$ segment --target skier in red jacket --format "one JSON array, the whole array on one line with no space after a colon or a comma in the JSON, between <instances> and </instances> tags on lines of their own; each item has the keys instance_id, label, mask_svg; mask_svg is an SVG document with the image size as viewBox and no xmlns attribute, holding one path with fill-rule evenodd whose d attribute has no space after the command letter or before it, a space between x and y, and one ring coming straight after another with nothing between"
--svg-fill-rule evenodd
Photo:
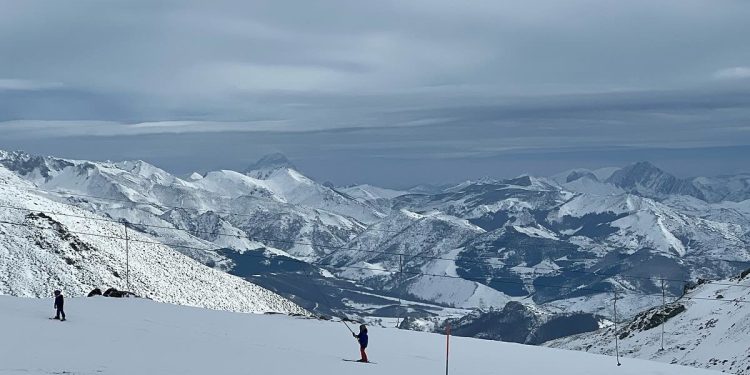
<instances>
[{"instance_id":1,"label":"skier in red jacket","mask_svg":"<svg viewBox=\"0 0 750 375\"><path fill-rule=\"evenodd\" d=\"M362 324L360 327L360 334L353 334L354 337L357 338L360 345L360 349L361 359L357 362L369 362L365 349L367 348L369 339L368 336L368 331L366 325Z\"/></svg>"}]
</instances>

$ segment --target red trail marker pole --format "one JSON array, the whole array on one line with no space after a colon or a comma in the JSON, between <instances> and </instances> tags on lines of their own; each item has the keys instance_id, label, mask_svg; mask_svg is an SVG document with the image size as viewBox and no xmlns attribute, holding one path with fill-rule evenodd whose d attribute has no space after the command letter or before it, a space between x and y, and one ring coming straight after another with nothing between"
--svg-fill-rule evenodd
<instances>
[{"instance_id":1,"label":"red trail marker pole","mask_svg":"<svg viewBox=\"0 0 750 375\"><path fill-rule=\"evenodd\" d=\"M446 375L448 375L449 371L449 357L450 341L451 327L449 322L446 327Z\"/></svg>"}]
</instances>

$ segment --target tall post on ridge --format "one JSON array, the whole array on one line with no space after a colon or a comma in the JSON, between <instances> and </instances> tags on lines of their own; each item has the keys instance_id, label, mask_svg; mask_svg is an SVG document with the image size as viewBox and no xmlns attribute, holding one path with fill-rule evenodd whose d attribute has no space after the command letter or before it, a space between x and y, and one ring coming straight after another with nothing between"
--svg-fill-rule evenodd
<instances>
[{"instance_id":1,"label":"tall post on ridge","mask_svg":"<svg viewBox=\"0 0 750 375\"><path fill-rule=\"evenodd\" d=\"M614 326L615 342L616 352L617 366L620 366L621 364L619 360L619 350L618 339L619 341L618 332L618 321L616 305L618 297L617 296L617 292L615 289L614 294Z\"/></svg>"},{"instance_id":2,"label":"tall post on ridge","mask_svg":"<svg viewBox=\"0 0 750 375\"><path fill-rule=\"evenodd\" d=\"M399 310L401 309L402 305L402 300L401 296L402 292L403 267L403 254L399 254L399 265L398 286L399 290L398 292ZM397 321L396 328L398 328L400 324L400 318L401 312L397 311L398 316L397 317Z\"/></svg>"},{"instance_id":3,"label":"tall post on ridge","mask_svg":"<svg viewBox=\"0 0 750 375\"><path fill-rule=\"evenodd\" d=\"M665 306L665 281L662 277L661 282L662 296L661 327L661 349L663 352L664 348L664 337L665 313L666 315Z\"/></svg>"},{"instance_id":4,"label":"tall post on ridge","mask_svg":"<svg viewBox=\"0 0 750 375\"><path fill-rule=\"evenodd\" d=\"M129 242L127 226L127 222L124 222L123 224L125 231L125 241L126 263L126 291L130 292L129 275Z\"/></svg>"}]
</instances>

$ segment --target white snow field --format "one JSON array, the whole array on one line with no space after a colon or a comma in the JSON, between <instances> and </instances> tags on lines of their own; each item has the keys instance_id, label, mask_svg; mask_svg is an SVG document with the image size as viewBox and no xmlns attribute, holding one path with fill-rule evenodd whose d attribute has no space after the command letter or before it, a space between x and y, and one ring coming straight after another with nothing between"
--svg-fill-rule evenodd
<instances>
[{"instance_id":1,"label":"white snow field","mask_svg":"<svg viewBox=\"0 0 750 375\"><path fill-rule=\"evenodd\" d=\"M358 358L358 346L342 322L329 322L278 315L241 314L165 304L140 299L74 298L66 301L67 322L48 320L52 312L52 299L27 299L0 295L0 374L40 375L45 374L120 374L124 375L163 374L195 375L218 374L315 374L337 375L366 374L444 374L445 336L392 329L371 329L369 355L378 364L361 364L341 360ZM716 373L711 371L634 359L623 359L621 368L616 366L615 358L579 352L474 339L453 337L451 341L451 374L545 374L568 375L605 374L642 375L687 375Z\"/></svg>"}]
</instances>

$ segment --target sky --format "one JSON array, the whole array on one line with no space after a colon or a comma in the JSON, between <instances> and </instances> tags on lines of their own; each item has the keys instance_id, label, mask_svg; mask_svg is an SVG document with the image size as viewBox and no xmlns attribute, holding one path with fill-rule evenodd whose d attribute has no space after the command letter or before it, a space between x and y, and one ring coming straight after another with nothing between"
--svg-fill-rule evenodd
<instances>
[{"instance_id":1,"label":"sky","mask_svg":"<svg viewBox=\"0 0 750 375\"><path fill-rule=\"evenodd\" d=\"M336 184L367 183L398 187L424 183L443 183L485 176L509 177L524 173L546 175L577 167L594 168L648 160L680 176L729 174L750 171L750 21L749 0L551 0L519 1L490 0L458 1L437 0L199 1L22 1L0 0L0 148L72 158L100 160L142 159L177 174L220 169L241 170L266 153L284 152L306 175Z\"/></svg>"}]
</instances>

